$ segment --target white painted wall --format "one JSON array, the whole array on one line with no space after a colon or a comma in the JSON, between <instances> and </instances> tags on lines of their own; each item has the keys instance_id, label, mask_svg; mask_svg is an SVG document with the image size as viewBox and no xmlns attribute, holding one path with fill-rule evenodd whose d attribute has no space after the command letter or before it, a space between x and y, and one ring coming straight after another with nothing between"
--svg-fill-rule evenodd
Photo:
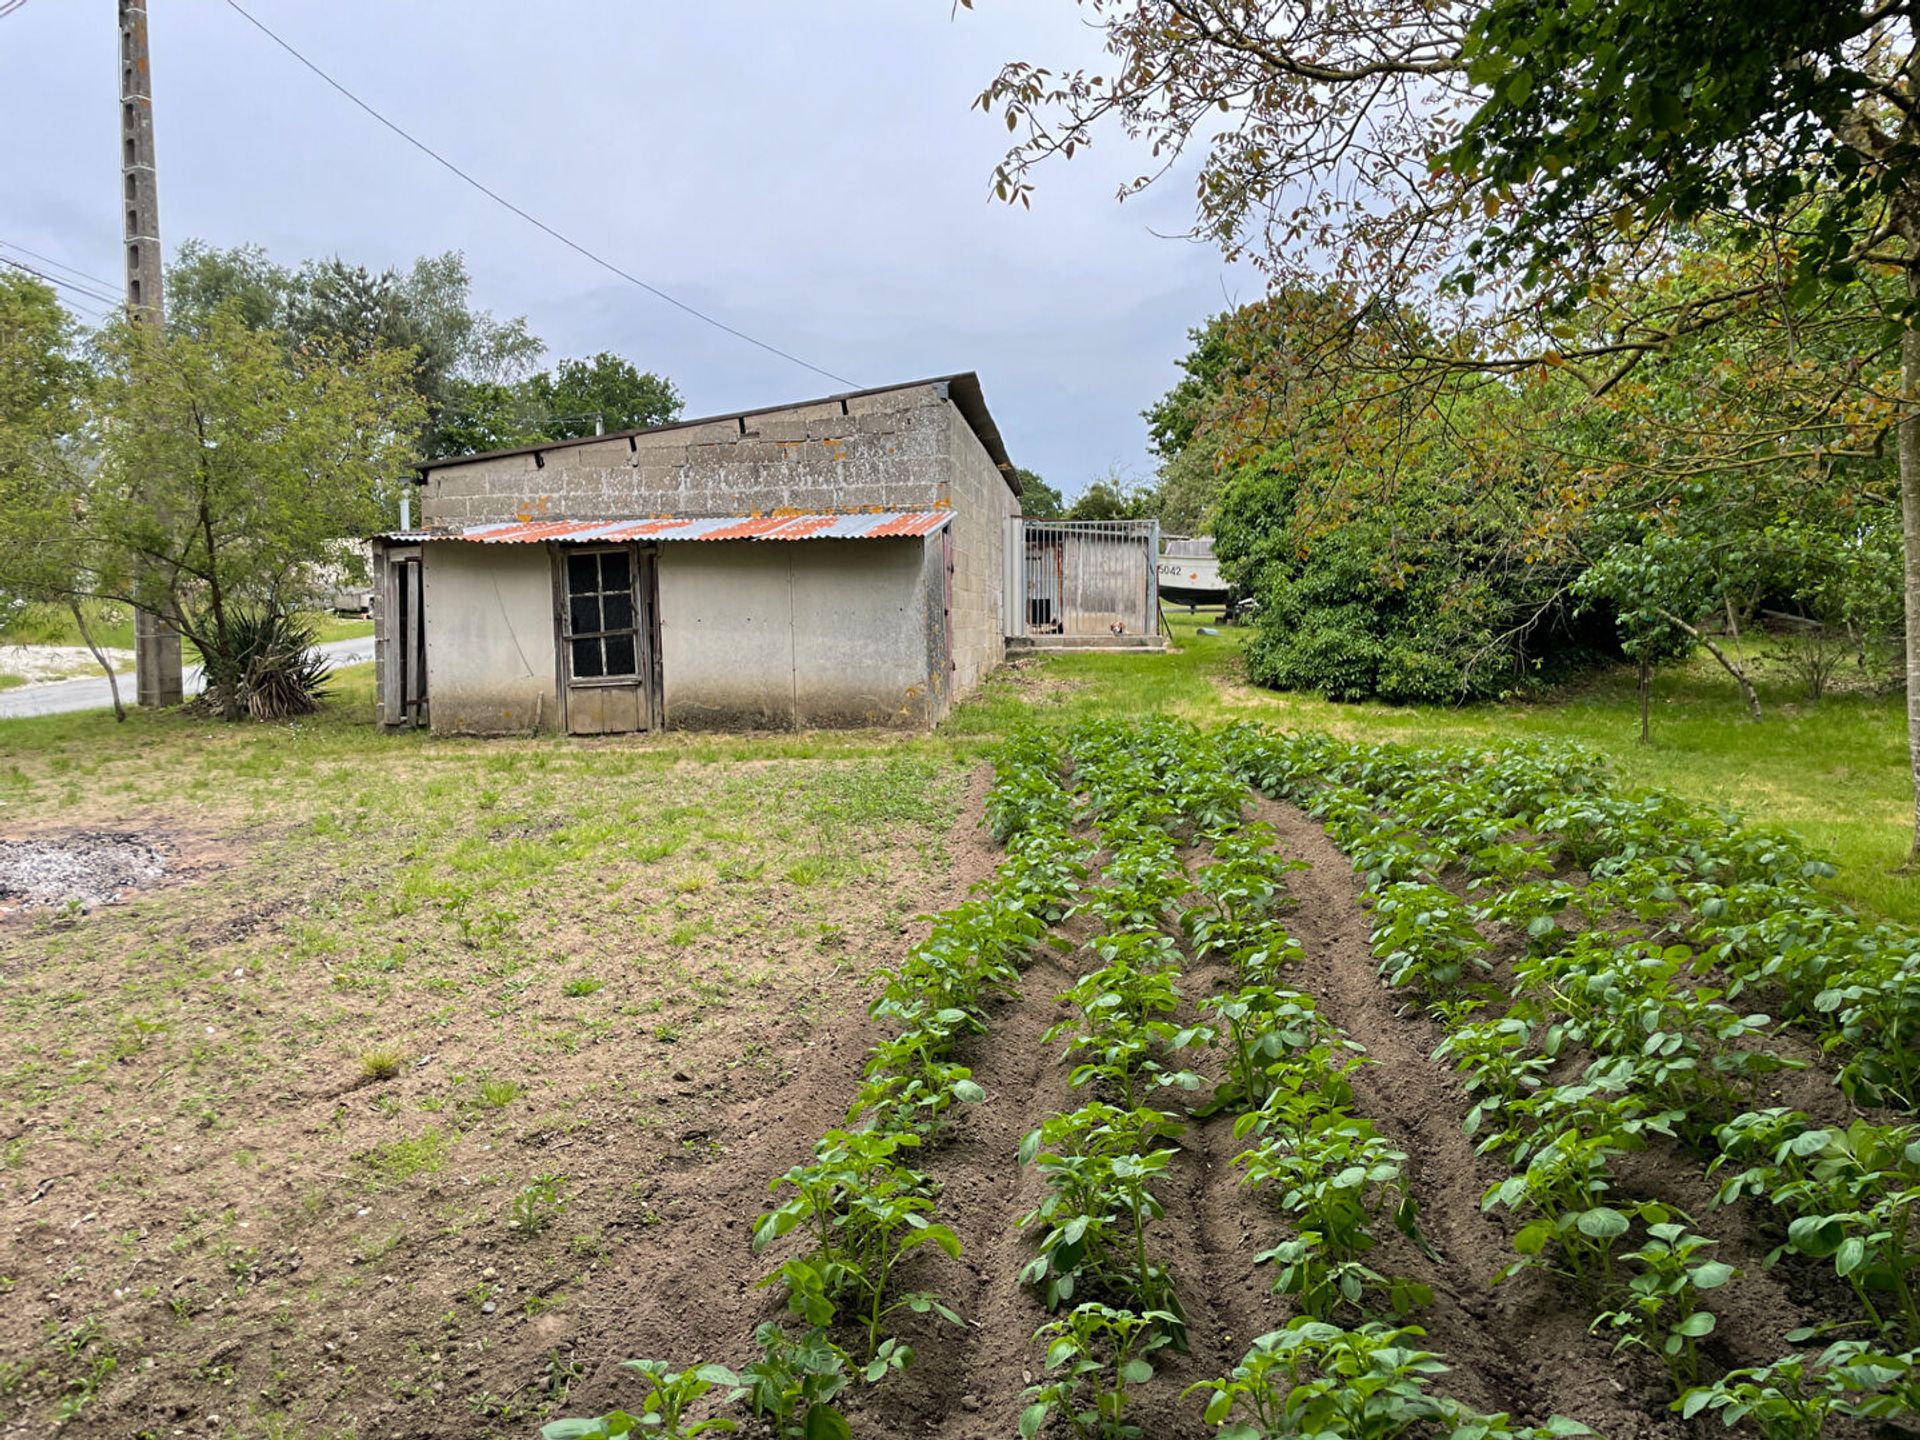
<instances>
[{"instance_id":1,"label":"white painted wall","mask_svg":"<svg viewBox=\"0 0 1920 1440\"><path fill-rule=\"evenodd\" d=\"M431 727L436 733L497 734L557 727L559 718L551 562L547 546L437 542L423 547L423 579L427 625L427 672Z\"/></svg>"},{"instance_id":2,"label":"white painted wall","mask_svg":"<svg viewBox=\"0 0 1920 1440\"><path fill-rule=\"evenodd\" d=\"M927 595L925 547L940 540L666 543L658 554L665 722L669 728L796 728L850 726L922 726L931 719L928 624L939 622L939 597Z\"/></svg>"}]
</instances>

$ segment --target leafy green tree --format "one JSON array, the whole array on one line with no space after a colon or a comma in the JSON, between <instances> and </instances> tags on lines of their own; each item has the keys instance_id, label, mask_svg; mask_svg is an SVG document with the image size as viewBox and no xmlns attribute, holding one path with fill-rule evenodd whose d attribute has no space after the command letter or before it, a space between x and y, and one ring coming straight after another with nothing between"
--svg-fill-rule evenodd
<instances>
[{"instance_id":1,"label":"leafy green tree","mask_svg":"<svg viewBox=\"0 0 1920 1440\"><path fill-rule=\"evenodd\" d=\"M1225 475L1215 455L1204 445L1191 445L1161 465L1150 508L1158 517L1166 534L1182 536L1197 536L1211 534L1225 484Z\"/></svg>"},{"instance_id":2,"label":"leafy green tree","mask_svg":"<svg viewBox=\"0 0 1920 1440\"><path fill-rule=\"evenodd\" d=\"M0 584L16 584L16 575L68 598L114 599L164 617L209 658L237 654L243 630L260 609L277 606L337 538L372 530L386 513L381 486L403 468L424 410L410 383L411 353L381 348L350 355L342 342L317 339L290 348L280 335L252 327L236 303L204 316L194 327L163 334L121 320L97 337L98 373L84 394L81 420L67 436L42 435L36 446L46 463L8 468L0 525ZM235 718L239 700L229 678L214 681L216 708Z\"/></svg>"},{"instance_id":3,"label":"leafy green tree","mask_svg":"<svg viewBox=\"0 0 1920 1440\"><path fill-rule=\"evenodd\" d=\"M1739 542L1747 537L1735 535L1733 544L1717 544L1710 537L1661 529L1610 547L1574 583L1574 591L1584 599L1609 601L1623 652L1637 666L1641 742L1649 740L1651 676L1658 663L1684 657L1697 644L1704 644L1737 683L1751 715L1759 720L1762 709L1739 651L1737 626L1733 632L1731 655L1713 636L1708 625L1721 613L1729 614L1758 590L1758 557Z\"/></svg>"},{"instance_id":4,"label":"leafy green tree","mask_svg":"<svg viewBox=\"0 0 1920 1440\"><path fill-rule=\"evenodd\" d=\"M452 384L422 449L430 456L466 455L519 447L553 438L547 433L543 413L531 404L523 387L495 381L459 381Z\"/></svg>"},{"instance_id":5,"label":"leafy green tree","mask_svg":"<svg viewBox=\"0 0 1920 1440\"><path fill-rule=\"evenodd\" d=\"M1148 518L1152 512L1152 492L1131 483L1117 471L1089 483L1067 508L1065 518L1076 521L1105 521Z\"/></svg>"},{"instance_id":6,"label":"leafy green tree","mask_svg":"<svg viewBox=\"0 0 1920 1440\"><path fill-rule=\"evenodd\" d=\"M1015 468L1021 487L1019 501L1022 514L1026 517L1040 519L1057 519L1063 517L1065 510L1063 498L1058 489L1046 483L1038 473L1026 468Z\"/></svg>"},{"instance_id":7,"label":"leafy green tree","mask_svg":"<svg viewBox=\"0 0 1920 1440\"><path fill-rule=\"evenodd\" d=\"M411 381L428 417L419 444L428 454L454 453L438 433L443 415L454 432L465 433L501 421L490 395L473 396L471 386L510 385L525 375L545 348L520 317L503 322L472 305L470 276L458 251L417 259L410 268L376 271L335 258L307 261L295 270L276 263L258 245L221 249L189 240L167 270L168 328L178 333L204 335L217 314L235 316L250 329L278 335L289 350L323 341L331 353L347 359L380 350L413 352ZM551 439L535 426L505 427L508 434ZM501 445L523 443L509 437Z\"/></svg>"},{"instance_id":8,"label":"leafy green tree","mask_svg":"<svg viewBox=\"0 0 1920 1440\"><path fill-rule=\"evenodd\" d=\"M1015 139L993 180L1004 200L1028 203L1037 165L1085 152L1100 130L1119 127L1160 154L1198 155L1194 233L1261 265L1283 285L1336 279L1364 295L1461 294L1445 344L1403 349L1402 386L1431 394L1552 373L1567 384L1568 402L1609 404L1630 378L1689 337L1737 331L1768 310L1788 329L1817 314L1822 291L1853 293L1892 280L1883 333L1901 352L1891 386L1871 364L1839 384L1812 423L1722 432L1710 425L1668 433L1695 471L1794 458L1814 467L1894 441L1903 519L1909 754L1916 794L1910 863L1920 862L1920 328L1920 155L1911 118L1920 111L1915 19L1906 6L1862 6L1851 0L1592 0L1474 0L1458 7L1392 0L1366 10L1265 0L1231 6L1193 0L1078 0L1106 44L1099 66L1061 71L1010 61L977 101L1004 118ZM1727 241L1727 262L1714 282L1677 293L1657 280L1704 231ZM1623 466L1605 456L1565 487L1564 524ZM1122 187L1135 194L1165 169Z\"/></svg>"},{"instance_id":9,"label":"leafy green tree","mask_svg":"<svg viewBox=\"0 0 1920 1440\"><path fill-rule=\"evenodd\" d=\"M542 438L561 439L661 425L680 417L685 401L671 381L652 372L642 373L630 362L605 351L587 360L562 360L553 371L530 375L519 388L530 409L541 415Z\"/></svg>"},{"instance_id":10,"label":"leafy green tree","mask_svg":"<svg viewBox=\"0 0 1920 1440\"><path fill-rule=\"evenodd\" d=\"M49 535L35 533L31 518L45 514L46 500L83 476L89 459L85 446L86 394L92 375L78 352L74 324L51 286L19 273L0 273L0 599L60 604L71 612L82 637L107 676L117 719L125 719L114 666L95 642L78 598L85 590L95 560L85 545L49 543Z\"/></svg>"}]
</instances>

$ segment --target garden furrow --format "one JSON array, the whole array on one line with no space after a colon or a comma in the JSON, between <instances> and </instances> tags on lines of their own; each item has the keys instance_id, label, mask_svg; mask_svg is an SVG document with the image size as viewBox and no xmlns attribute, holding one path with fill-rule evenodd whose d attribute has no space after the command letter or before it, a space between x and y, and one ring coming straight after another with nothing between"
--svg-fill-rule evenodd
<instances>
[{"instance_id":1,"label":"garden furrow","mask_svg":"<svg viewBox=\"0 0 1920 1440\"><path fill-rule=\"evenodd\" d=\"M1499 1171L1476 1156L1460 1125L1465 1108L1450 1077L1428 1058L1436 1037L1429 1022L1403 1014L1404 1004L1376 977L1360 878L1317 823L1291 805L1256 795L1252 812L1274 827L1286 848L1310 866L1291 882L1301 906L1291 919L1307 956L1297 980L1375 1061L1356 1073L1353 1084L1364 1108L1409 1156L1409 1175L1421 1204L1420 1227L1442 1259L1424 1262L1434 1276L1435 1304L1418 1319L1485 1409L1513 1408L1538 1423L1553 1414L1575 1415L1612 1440L1677 1432L1676 1423L1657 1418L1664 1402L1606 1357L1604 1347L1586 1333L1586 1320L1548 1285L1493 1287L1493 1278L1512 1255L1502 1227L1481 1208L1481 1193Z\"/></svg>"}]
</instances>

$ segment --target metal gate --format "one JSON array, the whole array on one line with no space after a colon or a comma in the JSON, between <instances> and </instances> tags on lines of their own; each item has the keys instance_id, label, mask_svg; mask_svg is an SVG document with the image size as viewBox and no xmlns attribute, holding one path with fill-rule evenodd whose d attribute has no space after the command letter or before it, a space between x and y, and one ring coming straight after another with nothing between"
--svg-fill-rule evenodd
<instances>
[{"instance_id":1,"label":"metal gate","mask_svg":"<svg viewBox=\"0 0 1920 1440\"><path fill-rule=\"evenodd\" d=\"M1092 521L1044 521L1016 517L1009 521L1004 610L1008 637L1152 636L1156 631L1158 604L1156 566L1159 548L1158 520Z\"/></svg>"}]
</instances>

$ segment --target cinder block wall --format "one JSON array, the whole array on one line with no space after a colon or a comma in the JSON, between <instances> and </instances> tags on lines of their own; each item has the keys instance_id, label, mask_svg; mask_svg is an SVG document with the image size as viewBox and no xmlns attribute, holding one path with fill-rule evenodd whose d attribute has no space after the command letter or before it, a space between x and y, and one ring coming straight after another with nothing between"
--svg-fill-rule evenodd
<instances>
[{"instance_id":1,"label":"cinder block wall","mask_svg":"<svg viewBox=\"0 0 1920 1440\"><path fill-rule=\"evenodd\" d=\"M933 386L920 386L760 415L561 447L541 452L443 466L429 471L421 494L422 523L429 527L456 526L529 517L602 519L669 514L693 517L758 513L931 509L944 492L951 407Z\"/></svg>"},{"instance_id":2,"label":"cinder block wall","mask_svg":"<svg viewBox=\"0 0 1920 1440\"><path fill-rule=\"evenodd\" d=\"M954 561L952 616L954 670L950 694L952 702L965 698L1005 656L1005 630L1002 621L1003 566L1008 518L1018 513L1018 499L957 407L947 407L948 499L953 509Z\"/></svg>"}]
</instances>

